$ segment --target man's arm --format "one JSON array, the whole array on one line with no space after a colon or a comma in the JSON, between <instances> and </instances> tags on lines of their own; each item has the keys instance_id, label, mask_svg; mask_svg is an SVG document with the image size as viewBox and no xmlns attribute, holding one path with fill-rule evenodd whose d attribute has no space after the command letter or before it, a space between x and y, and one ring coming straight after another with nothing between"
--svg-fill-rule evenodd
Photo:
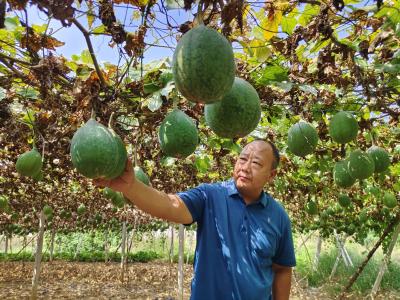
<instances>
[{"instance_id":1,"label":"man's arm","mask_svg":"<svg viewBox=\"0 0 400 300\"><path fill-rule=\"evenodd\" d=\"M288 300L289 298L291 286L292 268L293 267L288 267L279 265L277 264L273 264L272 266L273 272L274 270L275 275L272 287L272 295L273 300Z\"/></svg>"},{"instance_id":2,"label":"man's arm","mask_svg":"<svg viewBox=\"0 0 400 300\"><path fill-rule=\"evenodd\" d=\"M122 192L126 198L136 205L140 209L152 215L172 222L184 224L189 224L193 222L192 215L183 201L179 196L162 192L150 187L135 179L134 173L131 161L128 160L124 173L119 177L112 180L94 180L94 184L98 186L106 186L116 191Z\"/></svg>"}]
</instances>

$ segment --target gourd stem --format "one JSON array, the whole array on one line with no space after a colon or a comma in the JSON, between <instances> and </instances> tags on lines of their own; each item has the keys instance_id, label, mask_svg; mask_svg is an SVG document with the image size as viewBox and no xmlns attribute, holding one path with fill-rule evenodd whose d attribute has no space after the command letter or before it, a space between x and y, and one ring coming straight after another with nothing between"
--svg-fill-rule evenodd
<instances>
[{"instance_id":1,"label":"gourd stem","mask_svg":"<svg viewBox=\"0 0 400 300\"><path fill-rule=\"evenodd\" d=\"M203 8L202 10L203 5L203 1L199 1L197 12L196 16L195 21L196 26L203 25L204 25L203 18Z\"/></svg>"},{"instance_id":2,"label":"gourd stem","mask_svg":"<svg viewBox=\"0 0 400 300\"><path fill-rule=\"evenodd\" d=\"M94 110L92 107L91 114L91 119L94 119L95 120L96 115Z\"/></svg>"},{"instance_id":3,"label":"gourd stem","mask_svg":"<svg viewBox=\"0 0 400 300\"><path fill-rule=\"evenodd\" d=\"M375 142L373 134L371 130L370 129L369 133L371 140L373 146L375 146Z\"/></svg>"},{"instance_id":4,"label":"gourd stem","mask_svg":"<svg viewBox=\"0 0 400 300\"><path fill-rule=\"evenodd\" d=\"M115 112L112 112L109 119L108 126L110 128L112 128L112 124L114 113Z\"/></svg>"}]
</instances>

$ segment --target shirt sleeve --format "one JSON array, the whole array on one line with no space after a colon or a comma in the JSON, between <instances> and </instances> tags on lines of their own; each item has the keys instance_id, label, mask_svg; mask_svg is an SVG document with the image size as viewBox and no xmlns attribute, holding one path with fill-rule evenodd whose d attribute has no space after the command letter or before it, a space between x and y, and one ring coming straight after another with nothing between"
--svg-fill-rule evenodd
<instances>
[{"instance_id":1,"label":"shirt sleeve","mask_svg":"<svg viewBox=\"0 0 400 300\"><path fill-rule=\"evenodd\" d=\"M207 199L206 186L207 185L203 184L197 187L177 194L183 201L187 207L191 214L193 219L193 222L197 222L201 221L202 218L205 205ZM191 224L187 224L185 225L189 225Z\"/></svg>"},{"instance_id":2,"label":"shirt sleeve","mask_svg":"<svg viewBox=\"0 0 400 300\"><path fill-rule=\"evenodd\" d=\"M276 264L289 267L295 267L296 263L294 248L292 235L291 224L288 216L287 215L283 223L282 230L282 235L280 239L276 253L272 260Z\"/></svg>"}]
</instances>

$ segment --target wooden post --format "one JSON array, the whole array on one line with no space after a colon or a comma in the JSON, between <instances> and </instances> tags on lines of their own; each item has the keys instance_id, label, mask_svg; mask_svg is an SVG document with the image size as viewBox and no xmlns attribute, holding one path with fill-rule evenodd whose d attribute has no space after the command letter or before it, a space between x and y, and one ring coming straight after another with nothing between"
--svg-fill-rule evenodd
<instances>
[{"instance_id":1,"label":"wooden post","mask_svg":"<svg viewBox=\"0 0 400 300\"><path fill-rule=\"evenodd\" d=\"M321 252L322 240L321 236L319 234L317 241L317 245L316 252L313 263L313 268L315 272L318 268L320 256Z\"/></svg>"},{"instance_id":2,"label":"wooden post","mask_svg":"<svg viewBox=\"0 0 400 300\"><path fill-rule=\"evenodd\" d=\"M179 227L179 251L178 270L178 298L179 300L183 300L183 283L184 275L183 271L184 255L184 225L180 224Z\"/></svg>"},{"instance_id":3,"label":"wooden post","mask_svg":"<svg viewBox=\"0 0 400 300\"><path fill-rule=\"evenodd\" d=\"M338 247L338 254L336 258L335 263L333 267L330 275L329 280L331 280L336 272L341 257L342 257L346 265L347 266L348 266L347 263L349 263L349 261L347 261L347 257L344 252L340 249L340 245L342 245L344 250L344 245L347 238L347 236L344 237L342 243L339 238L335 230L334 232ZM350 263L352 263L351 260L350 261Z\"/></svg>"},{"instance_id":4,"label":"wooden post","mask_svg":"<svg viewBox=\"0 0 400 300\"><path fill-rule=\"evenodd\" d=\"M5 238L5 252L6 256L8 252L8 244L9 238L8 240L8 236L6 233Z\"/></svg>"},{"instance_id":5,"label":"wooden post","mask_svg":"<svg viewBox=\"0 0 400 300\"><path fill-rule=\"evenodd\" d=\"M104 243L104 248L105 256L104 254L105 262L106 263L107 263L109 259L109 231L107 228L105 232Z\"/></svg>"},{"instance_id":6,"label":"wooden post","mask_svg":"<svg viewBox=\"0 0 400 300\"><path fill-rule=\"evenodd\" d=\"M314 233L315 232L311 232L304 240L301 234L300 237L301 235L301 241L300 245L296 247L296 251L299 251L303 245L305 245L306 242L311 238Z\"/></svg>"},{"instance_id":7,"label":"wooden post","mask_svg":"<svg viewBox=\"0 0 400 300\"><path fill-rule=\"evenodd\" d=\"M121 253L121 283L124 283L125 268L126 258L126 235L127 231L126 226L126 221L123 222L122 230L122 234Z\"/></svg>"},{"instance_id":8,"label":"wooden post","mask_svg":"<svg viewBox=\"0 0 400 300\"><path fill-rule=\"evenodd\" d=\"M49 261L51 262L53 261L54 247L54 243L56 232L54 226L51 231L51 235L50 248L50 254Z\"/></svg>"},{"instance_id":9,"label":"wooden post","mask_svg":"<svg viewBox=\"0 0 400 300\"><path fill-rule=\"evenodd\" d=\"M25 249L27 245L27 237L28 236L24 235L23 240L23 247L21 248Z\"/></svg>"},{"instance_id":10,"label":"wooden post","mask_svg":"<svg viewBox=\"0 0 400 300\"><path fill-rule=\"evenodd\" d=\"M172 224L170 227L171 231L170 241L170 245L169 258L171 264L173 262L174 250L174 227Z\"/></svg>"},{"instance_id":11,"label":"wooden post","mask_svg":"<svg viewBox=\"0 0 400 300\"><path fill-rule=\"evenodd\" d=\"M193 237L193 235L191 231L187 231L187 239L189 244L189 248L187 253L186 264L190 263L189 262L190 255L192 251ZM191 239L190 236L191 235L192 235ZM189 234L190 232L190 235Z\"/></svg>"},{"instance_id":12,"label":"wooden post","mask_svg":"<svg viewBox=\"0 0 400 300\"><path fill-rule=\"evenodd\" d=\"M35 263L33 272L32 283L31 299L35 300L36 298L37 300L37 291L39 282L41 266L42 252L43 244L43 240L45 225L45 216L43 210L42 210L40 214L39 225L39 231L37 239L36 249L35 256Z\"/></svg>"},{"instance_id":13,"label":"wooden post","mask_svg":"<svg viewBox=\"0 0 400 300\"><path fill-rule=\"evenodd\" d=\"M393 233L392 239L385 255L382 261L378 275L373 286L372 290L370 294L371 298L374 299L380 287L381 282L384 274L387 268L387 264L390 262L390 258L393 250L396 244L400 231L400 222Z\"/></svg>"},{"instance_id":14,"label":"wooden post","mask_svg":"<svg viewBox=\"0 0 400 300\"><path fill-rule=\"evenodd\" d=\"M10 232L9 241L9 245L10 255L12 252L12 235Z\"/></svg>"},{"instance_id":15,"label":"wooden post","mask_svg":"<svg viewBox=\"0 0 400 300\"><path fill-rule=\"evenodd\" d=\"M74 256L74 260L76 260L78 255L80 251L81 246L83 239L83 238L80 232L78 232L78 235L80 235L79 241L78 241L75 252Z\"/></svg>"}]
</instances>

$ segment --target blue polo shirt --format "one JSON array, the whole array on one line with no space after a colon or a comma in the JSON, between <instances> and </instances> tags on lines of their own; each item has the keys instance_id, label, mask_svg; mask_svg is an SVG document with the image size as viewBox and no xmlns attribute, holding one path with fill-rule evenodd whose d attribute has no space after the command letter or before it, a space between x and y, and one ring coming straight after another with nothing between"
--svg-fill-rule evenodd
<instances>
[{"instance_id":1,"label":"blue polo shirt","mask_svg":"<svg viewBox=\"0 0 400 300\"><path fill-rule=\"evenodd\" d=\"M282 206L269 195L263 192L257 202L247 205L239 193L233 180L212 184L203 184L197 187L178 194L190 211L194 221L197 222L197 244L195 252L194 269L194 277L192 282L191 299L196 300L214 300L241 299L252 300L271 299L271 293L274 274L271 267L273 263L285 266L295 266L296 263L289 217Z\"/></svg>"}]
</instances>

